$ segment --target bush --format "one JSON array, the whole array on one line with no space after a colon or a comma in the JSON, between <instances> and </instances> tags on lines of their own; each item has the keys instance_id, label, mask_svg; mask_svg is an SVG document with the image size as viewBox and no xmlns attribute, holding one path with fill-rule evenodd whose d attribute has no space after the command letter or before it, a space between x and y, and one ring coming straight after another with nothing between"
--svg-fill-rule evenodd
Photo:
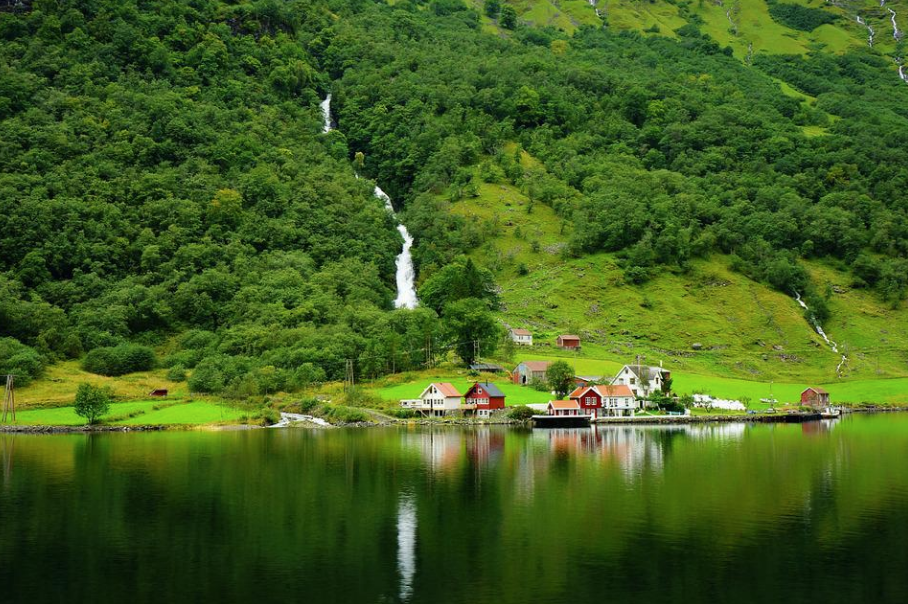
<instances>
[{"instance_id":1,"label":"bush","mask_svg":"<svg viewBox=\"0 0 908 604\"><path fill-rule=\"evenodd\" d=\"M536 412L528 406L516 406L509 409L507 413L507 417L512 420L519 421L529 421Z\"/></svg>"},{"instance_id":2,"label":"bush","mask_svg":"<svg viewBox=\"0 0 908 604\"><path fill-rule=\"evenodd\" d=\"M187 380L189 388L191 392L207 393L213 393L220 392L224 387L224 376L213 360L209 359L204 359L198 365Z\"/></svg>"},{"instance_id":3,"label":"bush","mask_svg":"<svg viewBox=\"0 0 908 604\"><path fill-rule=\"evenodd\" d=\"M169 368L166 376L168 380L178 382L185 381L187 375L185 366L181 364L177 364Z\"/></svg>"},{"instance_id":4,"label":"bush","mask_svg":"<svg viewBox=\"0 0 908 604\"><path fill-rule=\"evenodd\" d=\"M341 405L327 404L322 406L318 410L318 415L332 423L353 423L369 421L369 416L362 410Z\"/></svg>"},{"instance_id":5,"label":"bush","mask_svg":"<svg viewBox=\"0 0 908 604\"><path fill-rule=\"evenodd\" d=\"M0 375L13 374L17 385L24 386L41 375L45 366L45 358L34 349L21 343L13 338L0 338Z\"/></svg>"},{"instance_id":6,"label":"bush","mask_svg":"<svg viewBox=\"0 0 908 604\"><path fill-rule=\"evenodd\" d=\"M419 416L418 412L411 409L406 409L398 407L392 407L384 412L388 415L400 419L409 419Z\"/></svg>"},{"instance_id":7,"label":"bush","mask_svg":"<svg viewBox=\"0 0 908 604\"><path fill-rule=\"evenodd\" d=\"M260 415L261 415L263 425L267 426L272 425L277 423L281 420L281 416L279 412L271 408L262 408Z\"/></svg>"},{"instance_id":8,"label":"bush","mask_svg":"<svg viewBox=\"0 0 908 604\"><path fill-rule=\"evenodd\" d=\"M155 367L156 359L154 352L150 347L131 344L122 344L117 346L96 348L88 353L83 361L83 369L92 373L108 376L118 376L133 372L150 370Z\"/></svg>"},{"instance_id":9,"label":"bush","mask_svg":"<svg viewBox=\"0 0 908 604\"><path fill-rule=\"evenodd\" d=\"M87 383L83 383L78 386L74 404L75 412L77 415L86 419L89 424L94 424L104 415L109 411L111 396L110 390L105 387L98 387Z\"/></svg>"}]
</instances>

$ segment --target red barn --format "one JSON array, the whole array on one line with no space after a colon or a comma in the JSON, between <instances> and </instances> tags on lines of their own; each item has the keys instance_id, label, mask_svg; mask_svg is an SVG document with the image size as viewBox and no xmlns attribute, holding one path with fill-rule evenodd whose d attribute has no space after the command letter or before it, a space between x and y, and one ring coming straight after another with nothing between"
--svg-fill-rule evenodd
<instances>
[{"instance_id":1,"label":"red barn","mask_svg":"<svg viewBox=\"0 0 908 604\"><path fill-rule=\"evenodd\" d=\"M495 384L484 382L475 382L465 394L465 401L467 406L475 406L477 416L487 417L495 410L505 409L505 395Z\"/></svg>"},{"instance_id":2,"label":"red barn","mask_svg":"<svg viewBox=\"0 0 908 604\"><path fill-rule=\"evenodd\" d=\"M821 388L815 387L810 387L801 392L801 405L808 406L816 408L820 408L829 406L830 400L828 392Z\"/></svg>"},{"instance_id":3,"label":"red barn","mask_svg":"<svg viewBox=\"0 0 908 604\"><path fill-rule=\"evenodd\" d=\"M580 340L579 336L573 335L561 335L557 337L556 345L561 348L572 350L579 350L581 346L580 345Z\"/></svg>"}]
</instances>

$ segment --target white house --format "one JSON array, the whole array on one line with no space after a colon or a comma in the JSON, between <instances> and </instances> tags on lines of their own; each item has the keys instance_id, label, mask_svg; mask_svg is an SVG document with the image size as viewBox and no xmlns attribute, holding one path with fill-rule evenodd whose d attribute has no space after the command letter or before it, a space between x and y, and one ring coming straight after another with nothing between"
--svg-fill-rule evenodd
<instances>
[{"instance_id":1,"label":"white house","mask_svg":"<svg viewBox=\"0 0 908 604\"><path fill-rule=\"evenodd\" d=\"M515 344L519 345L532 346L533 344L533 337L531 331L524 329L510 329L511 338Z\"/></svg>"},{"instance_id":2,"label":"white house","mask_svg":"<svg viewBox=\"0 0 908 604\"><path fill-rule=\"evenodd\" d=\"M419 411L428 416L442 416L454 413L462 410L461 403L462 396L451 383L431 383L422 393L418 399L401 400L401 407Z\"/></svg>"},{"instance_id":3,"label":"white house","mask_svg":"<svg viewBox=\"0 0 908 604\"><path fill-rule=\"evenodd\" d=\"M596 387L602 396L602 410L604 415L609 416L625 416L634 417L636 410L640 408L640 404L636 400L633 392L627 385L600 385Z\"/></svg>"},{"instance_id":4,"label":"white house","mask_svg":"<svg viewBox=\"0 0 908 604\"><path fill-rule=\"evenodd\" d=\"M670 373L661 367L654 367L638 365L625 365L612 381L613 385L627 385L633 393L635 397L644 398L650 394L657 391L662 391L665 380L670 379Z\"/></svg>"}]
</instances>

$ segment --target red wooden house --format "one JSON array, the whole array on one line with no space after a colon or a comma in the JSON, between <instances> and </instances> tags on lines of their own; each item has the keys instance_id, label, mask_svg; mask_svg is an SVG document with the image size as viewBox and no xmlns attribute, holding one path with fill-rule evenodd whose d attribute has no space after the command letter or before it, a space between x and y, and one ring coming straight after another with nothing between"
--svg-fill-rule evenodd
<instances>
[{"instance_id":1,"label":"red wooden house","mask_svg":"<svg viewBox=\"0 0 908 604\"><path fill-rule=\"evenodd\" d=\"M600 416L603 405L603 399L599 390L594 386L578 387L569 395L569 399L578 403L582 414L596 417Z\"/></svg>"},{"instance_id":2,"label":"red wooden house","mask_svg":"<svg viewBox=\"0 0 908 604\"><path fill-rule=\"evenodd\" d=\"M578 350L581 348L581 344L579 336L573 335L559 335L556 341L556 345L561 348L565 349L574 350Z\"/></svg>"},{"instance_id":3,"label":"red wooden house","mask_svg":"<svg viewBox=\"0 0 908 604\"><path fill-rule=\"evenodd\" d=\"M476 412L476 416L486 417L490 415L493 411L505 408L505 394L494 384L486 382L475 382L465 394L465 402L469 409L471 406Z\"/></svg>"},{"instance_id":4,"label":"red wooden house","mask_svg":"<svg viewBox=\"0 0 908 604\"><path fill-rule=\"evenodd\" d=\"M810 387L801 392L801 405L817 408L828 407L830 400L828 392L821 388L815 387Z\"/></svg>"}]
</instances>

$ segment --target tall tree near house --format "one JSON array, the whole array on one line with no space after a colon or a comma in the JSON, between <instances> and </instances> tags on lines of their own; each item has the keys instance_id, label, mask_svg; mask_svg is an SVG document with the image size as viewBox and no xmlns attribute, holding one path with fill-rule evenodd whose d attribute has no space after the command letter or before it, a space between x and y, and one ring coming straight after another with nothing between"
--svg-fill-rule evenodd
<instances>
[{"instance_id":1,"label":"tall tree near house","mask_svg":"<svg viewBox=\"0 0 908 604\"><path fill-rule=\"evenodd\" d=\"M478 356L491 354L496 349L500 336L500 327L483 301L473 298L466 298L448 304L445 309L443 322L447 337L456 353L466 365L472 364Z\"/></svg>"},{"instance_id":2,"label":"tall tree near house","mask_svg":"<svg viewBox=\"0 0 908 604\"><path fill-rule=\"evenodd\" d=\"M550 365L546 371L546 379L550 388L559 398L563 398L574 387L574 371L570 364L564 361L556 361Z\"/></svg>"}]
</instances>

